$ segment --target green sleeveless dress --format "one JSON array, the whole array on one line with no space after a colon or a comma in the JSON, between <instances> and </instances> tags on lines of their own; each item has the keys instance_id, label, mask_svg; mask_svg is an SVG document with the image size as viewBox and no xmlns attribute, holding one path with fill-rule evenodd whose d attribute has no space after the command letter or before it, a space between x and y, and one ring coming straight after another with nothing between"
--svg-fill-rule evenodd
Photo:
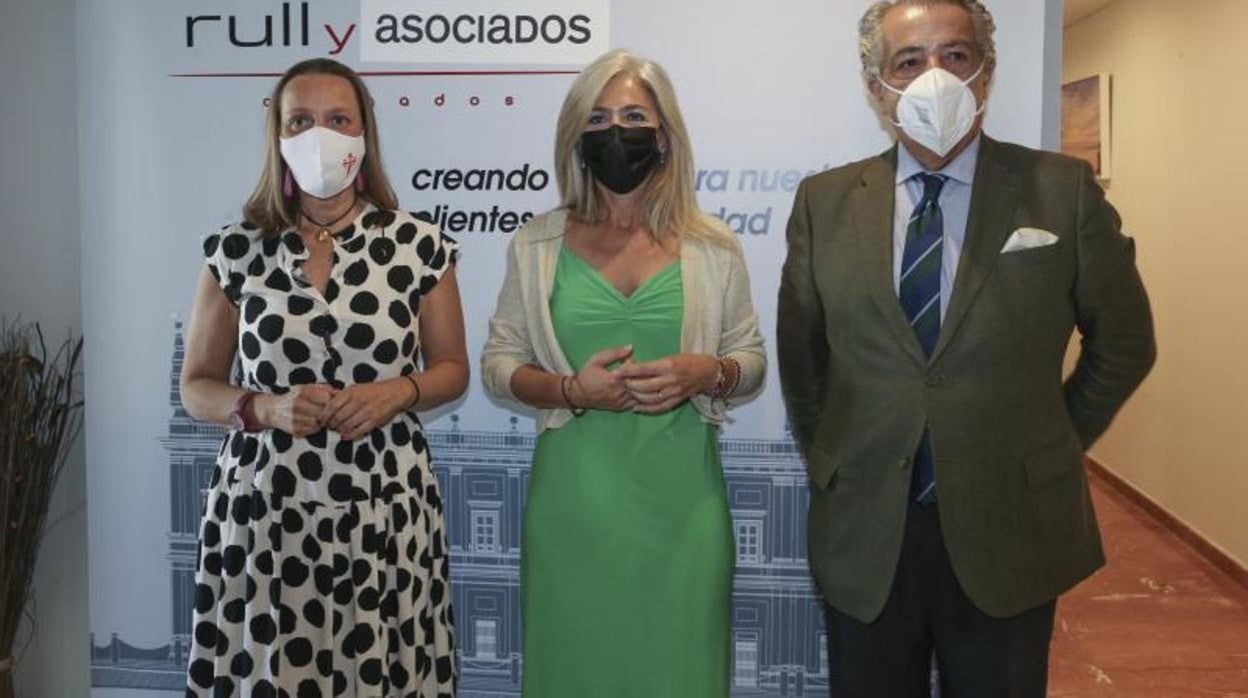
<instances>
[{"instance_id":1,"label":"green sleeveless dress","mask_svg":"<svg viewBox=\"0 0 1248 698\"><path fill-rule=\"evenodd\" d=\"M687 403L665 414L648 415L591 410L560 428L544 431L537 440L524 516L521 563L524 628L523 695L530 698L721 698L729 695L729 641L734 547L715 430ZM564 248L559 256L550 305L556 337L572 365L579 368L593 353L605 348L632 344L636 363L679 353L684 300L679 261L667 266L626 297L583 260Z\"/></svg>"}]
</instances>

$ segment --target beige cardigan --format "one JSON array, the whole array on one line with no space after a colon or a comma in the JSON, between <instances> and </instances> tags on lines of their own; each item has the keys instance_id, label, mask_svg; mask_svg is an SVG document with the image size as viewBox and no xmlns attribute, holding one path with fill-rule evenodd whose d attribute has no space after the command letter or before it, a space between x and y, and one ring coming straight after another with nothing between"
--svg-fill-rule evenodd
<instances>
[{"instance_id":1,"label":"beige cardigan","mask_svg":"<svg viewBox=\"0 0 1248 698\"><path fill-rule=\"evenodd\" d=\"M747 401L761 390L766 368L766 357L750 294L748 275L739 243L733 238L731 247L685 237L680 251L684 306L681 351L735 358L741 367L741 377L735 393L726 401L699 394L690 399L704 422L718 425L724 421L727 408ZM508 248L507 269L481 359L483 382L488 393L517 402L509 384L515 369L531 363L553 373L570 374L574 372L556 339L549 307L558 256L561 249L568 210L559 208L531 219L515 235ZM567 408L538 409L537 432L565 425L573 415Z\"/></svg>"}]
</instances>

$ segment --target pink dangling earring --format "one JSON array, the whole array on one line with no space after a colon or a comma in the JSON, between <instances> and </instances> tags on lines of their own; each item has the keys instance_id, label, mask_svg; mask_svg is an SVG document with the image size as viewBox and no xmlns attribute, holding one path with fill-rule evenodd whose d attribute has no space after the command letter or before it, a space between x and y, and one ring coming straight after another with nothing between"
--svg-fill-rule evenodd
<instances>
[{"instance_id":1,"label":"pink dangling earring","mask_svg":"<svg viewBox=\"0 0 1248 698\"><path fill-rule=\"evenodd\" d=\"M283 192L284 197L289 199L294 197L294 184L292 175L290 170L287 168L284 173Z\"/></svg>"},{"instance_id":2,"label":"pink dangling earring","mask_svg":"<svg viewBox=\"0 0 1248 698\"><path fill-rule=\"evenodd\" d=\"M360 193L362 193L365 191L364 178L363 180L362 170L357 171L357 175L355 179L355 190Z\"/></svg>"}]
</instances>

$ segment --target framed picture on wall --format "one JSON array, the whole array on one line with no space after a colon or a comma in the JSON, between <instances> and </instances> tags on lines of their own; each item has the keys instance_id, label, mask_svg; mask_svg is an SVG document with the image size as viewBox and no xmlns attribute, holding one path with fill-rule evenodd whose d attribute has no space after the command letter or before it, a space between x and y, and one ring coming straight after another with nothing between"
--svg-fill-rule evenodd
<instances>
[{"instance_id":1,"label":"framed picture on wall","mask_svg":"<svg viewBox=\"0 0 1248 698\"><path fill-rule=\"evenodd\" d=\"M1088 161L1100 181L1108 182L1111 170L1111 79L1109 73L1102 73L1067 83L1062 86L1061 153Z\"/></svg>"}]
</instances>

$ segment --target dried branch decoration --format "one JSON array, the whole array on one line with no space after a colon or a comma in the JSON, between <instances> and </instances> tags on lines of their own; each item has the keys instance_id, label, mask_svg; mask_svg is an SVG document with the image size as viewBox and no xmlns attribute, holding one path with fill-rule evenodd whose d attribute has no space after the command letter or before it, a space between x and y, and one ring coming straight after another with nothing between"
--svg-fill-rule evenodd
<instances>
[{"instance_id":1,"label":"dried branch decoration","mask_svg":"<svg viewBox=\"0 0 1248 698\"><path fill-rule=\"evenodd\" d=\"M82 349L82 338L69 337L51 356L39 324L0 323L0 697L13 695L11 661L14 643L31 594L30 587L51 498L69 451L82 427L82 404L77 371Z\"/></svg>"}]
</instances>

